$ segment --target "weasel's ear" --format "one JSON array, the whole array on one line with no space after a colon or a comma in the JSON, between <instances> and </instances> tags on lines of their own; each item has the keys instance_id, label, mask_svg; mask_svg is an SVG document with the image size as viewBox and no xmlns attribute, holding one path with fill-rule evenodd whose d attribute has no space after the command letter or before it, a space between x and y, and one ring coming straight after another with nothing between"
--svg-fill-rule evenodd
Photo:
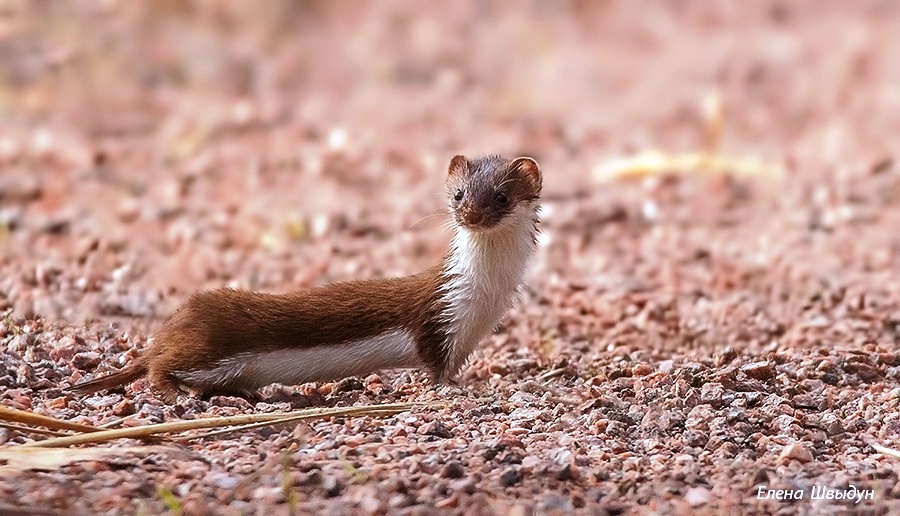
<instances>
[{"instance_id":1,"label":"weasel's ear","mask_svg":"<svg viewBox=\"0 0 900 516\"><path fill-rule=\"evenodd\" d=\"M538 163L532 157L519 157L510 162L509 170L513 171L529 184L535 194L540 193L542 186L542 174Z\"/></svg>"},{"instance_id":2,"label":"weasel's ear","mask_svg":"<svg viewBox=\"0 0 900 516\"><path fill-rule=\"evenodd\" d=\"M451 159L450 164L448 168L448 177L456 177L460 176L466 172L468 168L468 161L465 156L461 155L456 155Z\"/></svg>"}]
</instances>

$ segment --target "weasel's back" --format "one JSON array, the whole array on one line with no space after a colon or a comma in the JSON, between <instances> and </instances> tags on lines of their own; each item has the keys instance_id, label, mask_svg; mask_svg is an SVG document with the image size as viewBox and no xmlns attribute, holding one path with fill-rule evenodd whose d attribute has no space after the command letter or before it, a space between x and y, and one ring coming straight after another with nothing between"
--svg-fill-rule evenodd
<instances>
[{"instance_id":1,"label":"weasel's back","mask_svg":"<svg viewBox=\"0 0 900 516\"><path fill-rule=\"evenodd\" d=\"M197 293L166 322L155 338L157 342L201 343L215 353L229 355L250 349L257 351L335 345L367 335L377 335L399 327L408 328L419 323L425 311L434 311L441 279L441 267L434 267L419 274L407 277L343 282L282 294L271 294L224 288Z\"/></svg>"}]
</instances>

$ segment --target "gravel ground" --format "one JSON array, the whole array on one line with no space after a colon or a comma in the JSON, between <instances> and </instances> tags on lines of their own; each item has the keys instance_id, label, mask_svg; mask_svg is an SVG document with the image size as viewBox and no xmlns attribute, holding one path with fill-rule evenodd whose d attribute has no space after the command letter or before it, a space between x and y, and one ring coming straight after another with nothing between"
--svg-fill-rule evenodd
<instances>
[{"instance_id":1,"label":"gravel ground","mask_svg":"<svg viewBox=\"0 0 900 516\"><path fill-rule=\"evenodd\" d=\"M834 2L529 3L475 2L426 7L405 3L172 2L10 3L0 13L0 404L81 423L137 425L207 416L406 401L448 400L448 406L380 418L338 418L212 438L143 457L122 457L0 476L0 512L248 514L329 513L479 514L660 513L892 513L900 511L897 459L876 453L871 443L900 449L900 236L900 173L894 137L900 130L900 4L888 1ZM134 358L167 314L198 289L227 285L277 292L338 280L414 273L440 260L450 235L441 229L445 163L456 153L532 154L545 174L542 245L522 301L460 376L458 385L433 388L419 371L393 371L341 383L269 387L258 404L227 396L166 406L140 383L84 399L61 388ZM610 180L600 173L617 158L650 149L752 158L768 165L750 174L705 173L701 168ZM813 488L844 491L852 487L873 497L862 501L811 499ZM39 437L0 427L0 444L10 447ZM804 491L802 501L759 498L760 489Z\"/></svg>"}]
</instances>

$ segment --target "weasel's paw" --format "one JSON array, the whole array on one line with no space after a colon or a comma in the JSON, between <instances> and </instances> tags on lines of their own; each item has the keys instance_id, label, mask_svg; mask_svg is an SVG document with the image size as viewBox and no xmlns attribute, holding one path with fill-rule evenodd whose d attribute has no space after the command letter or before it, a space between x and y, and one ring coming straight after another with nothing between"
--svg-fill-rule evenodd
<instances>
[{"instance_id":1,"label":"weasel's paw","mask_svg":"<svg viewBox=\"0 0 900 516\"><path fill-rule=\"evenodd\" d=\"M177 380L171 375L152 369L147 375L151 385L151 390L155 392L166 404L173 405L177 403L178 396L181 392L180 386Z\"/></svg>"}]
</instances>

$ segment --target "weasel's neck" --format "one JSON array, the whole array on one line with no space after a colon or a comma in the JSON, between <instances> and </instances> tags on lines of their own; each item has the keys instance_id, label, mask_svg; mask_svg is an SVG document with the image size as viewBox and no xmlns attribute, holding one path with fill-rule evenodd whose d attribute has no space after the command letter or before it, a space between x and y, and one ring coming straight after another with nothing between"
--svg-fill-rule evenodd
<instances>
[{"instance_id":1,"label":"weasel's neck","mask_svg":"<svg viewBox=\"0 0 900 516\"><path fill-rule=\"evenodd\" d=\"M448 379L456 374L480 342L494 330L505 312L513 305L518 288L523 282L527 267L536 247L536 214L533 206L521 206L511 213L501 227L487 233L473 232L461 227L457 227L442 273L445 279L441 294L446 306L444 316L449 326L451 338L446 342L448 359L445 374Z\"/></svg>"},{"instance_id":2,"label":"weasel's neck","mask_svg":"<svg viewBox=\"0 0 900 516\"><path fill-rule=\"evenodd\" d=\"M329 380L388 367L429 366L438 381L453 378L480 342L493 331L514 298L535 248L536 216L534 206L524 205L506 217L501 226L487 233L475 233L457 227L450 251L441 265L417 275L400 278L338 283L282 295L223 289L197 294L158 333L160 352L175 357L177 364L164 366L183 384L201 391L254 389L273 382L298 383ZM184 342L193 347L185 351Z\"/></svg>"}]
</instances>

